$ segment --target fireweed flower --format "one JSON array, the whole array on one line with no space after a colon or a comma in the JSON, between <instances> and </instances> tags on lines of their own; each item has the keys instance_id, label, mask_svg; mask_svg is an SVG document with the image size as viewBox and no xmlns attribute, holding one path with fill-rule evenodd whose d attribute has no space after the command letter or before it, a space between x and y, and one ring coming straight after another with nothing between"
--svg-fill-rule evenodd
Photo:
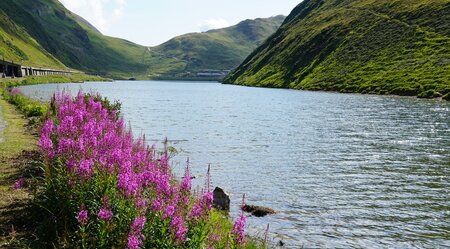
<instances>
[{"instance_id":1,"label":"fireweed flower","mask_svg":"<svg viewBox=\"0 0 450 249\"><path fill-rule=\"evenodd\" d=\"M207 192L205 193L204 193L201 199L193 205L193 206L190 213L190 218L193 219L198 219L208 215L210 210L212 209L213 199L213 193L211 192Z\"/></svg>"},{"instance_id":2,"label":"fireweed flower","mask_svg":"<svg viewBox=\"0 0 450 249\"><path fill-rule=\"evenodd\" d=\"M162 206L160 201L157 198L152 204L152 209L154 212L158 212L162 210Z\"/></svg>"},{"instance_id":3,"label":"fireweed flower","mask_svg":"<svg viewBox=\"0 0 450 249\"><path fill-rule=\"evenodd\" d=\"M190 191L192 186L191 176L189 164L189 160L188 158L183 180L181 186L181 190L184 191Z\"/></svg>"},{"instance_id":4,"label":"fireweed flower","mask_svg":"<svg viewBox=\"0 0 450 249\"><path fill-rule=\"evenodd\" d=\"M15 87L10 91L11 96L12 95L15 95L22 94L21 90L19 88Z\"/></svg>"},{"instance_id":5,"label":"fireweed flower","mask_svg":"<svg viewBox=\"0 0 450 249\"><path fill-rule=\"evenodd\" d=\"M133 231L137 233L140 233L144 228L146 220L146 218L144 215L143 217L139 217L135 218L133 222L131 227L131 231Z\"/></svg>"},{"instance_id":6,"label":"fireweed flower","mask_svg":"<svg viewBox=\"0 0 450 249\"><path fill-rule=\"evenodd\" d=\"M87 222L88 218L88 214L87 209L86 211L83 207L79 212L77 216L77 219L80 224L85 225Z\"/></svg>"},{"instance_id":7,"label":"fireweed flower","mask_svg":"<svg viewBox=\"0 0 450 249\"><path fill-rule=\"evenodd\" d=\"M25 182L24 178L19 178L19 179L15 181L14 188L16 190L20 189L24 186Z\"/></svg>"},{"instance_id":8,"label":"fireweed flower","mask_svg":"<svg viewBox=\"0 0 450 249\"><path fill-rule=\"evenodd\" d=\"M232 232L236 237L236 242L239 244L243 243L244 239L244 232L246 221L246 217L244 213L242 212L241 214L235 221Z\"/></svg>"},{"instance_id":9,"label":"fireweed flower","mask_svg":"<svg viewBox=\"0 0 450 249\"><path fill-rule=\"evenodd\" d=\"M242 244L244 240L244 232L246 221L246 217L243 210L240 215L236 220L233 226L232 232L236 237L236 241L238 244ZM245 204L245 193L243 196L242 203L242 208Z\"/></svg>"},{"instance_id":10,"label":"fireweed flower","mask_svg":"<svg viewBox=\"0 0 450 249\"><path fill-rule=\"evenodd\" d=\"M185 241L186 239L187 232L188 230L184 221L183 218L179 217L180 216L175 216L172 220L170 226L171 230L175 237L175 241L179 244Z\"/></svg>"},{"instance_id":11,"label":"fireweed flower","mask_svg":"<svg viewBox=\"0 0 450 249\"><path fill-rule=\"evenodd\" d=\"M164 218L171 217L173 216L175 209L176 208L172 205L167 205L164 211Z\"/></svg>"},{"instance_id":12,"label":"fireweed flower","mask_svg":"<svg viewBox=\"0 0 450 249\"><path fill-rule=\"evenodd\" d=\"M111 220L113 215L112 211L106 208L101 208L97 215L98 217L98 219L107 221Z\"/></svg>"},{"instance_id":13,"label":"fireweed flower","mask_svg":"<svg viewBox=\"0 0 450 249\"><path fill-rule=\"evenodd\" d=\"M78 173L80 177L85 177L90 176L93 170L94 163L90 160L81 160L80 165L78 167Z\"/></svg>"},{"instance_id":14,"label":"fireweed flower","mask_svg":"<svg viewBox=\"0 0 450 249\"><path fill-rule=\"evenodd\" d=\"M142 239L137 236L133 234L131 234L128 236L127 243L127 247L130 249L139 249L142 243Z\"/></svg>"},{"instance_id":15,"label":"fireweed flower","mask_svg":"<svg viewBox=\"0 0 450 249\"><path fill-rule=\"evenodd\" d=\"M145 237L142 235L142 231L144 228L146 220L145 216L141 217L139 217L135 218L130 228L130 232L128 237L127 244L128 248L133 249L141 248L139 247L142 245L142 241Z\"/></svg>"},{"instance_id":16,"label":"fireweed flower","mask_svg":"<svg viewBox=\"0 0 450 249\"><path fill-rule=\"evenodd\" d=\"M41 136L38 142L38 144L45 156L51 160L54 156L53 142L51 138L52 133L54 129L54 124L52 120L53 119L48 119L44 124L44 125L41 130Z\"/></svg>"}]
</instances>

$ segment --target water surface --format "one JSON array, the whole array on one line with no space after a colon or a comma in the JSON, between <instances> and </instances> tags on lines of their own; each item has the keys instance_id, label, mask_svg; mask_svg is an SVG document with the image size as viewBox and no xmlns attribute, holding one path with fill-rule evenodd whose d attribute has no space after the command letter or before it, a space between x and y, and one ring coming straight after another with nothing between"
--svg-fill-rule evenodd
<instances>
[{"instance_id":1,"label":"water surface","mask_svg":"<svg viewBox=\"0 0 450 249\"><path fill-rule=\"evenodd\" d=\"M183 172L184 162L188 155L199 185L202 185L208 162L212 164L213 186L219 185L232 194L233 215L237 214L242 193L246 193L248 203L273 207L279 214L263 218L249 217L249 230L253 233L262 233L268 223L274 241L283 240L289 248L381 247L412 248L417 247L440 248L450 247L450 102L409 98L239 87L214 83L182 82L118 82L113 83L53 84L22 87L22 92L45 100L57 89L70 88L74 94L80 88L96 91L109 98L121 100L124 117L130 122L136 135L146 134L147 139L159 144L166 136L180 152L173 167L176 172Z\"/></svg>"}]
</instances>

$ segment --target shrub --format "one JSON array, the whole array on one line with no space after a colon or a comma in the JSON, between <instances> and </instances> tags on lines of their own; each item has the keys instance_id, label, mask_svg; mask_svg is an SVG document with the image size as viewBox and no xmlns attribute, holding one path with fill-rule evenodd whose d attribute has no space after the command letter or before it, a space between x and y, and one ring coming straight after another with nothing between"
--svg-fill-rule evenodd
<instances>
[{"instance_id":1,"label":"shrub","mask_svg":"<svg viewBox=\"0 0 450 249\"><path fill-rule=\"evenodd\" d=\"M409 87L397 87L390 92L393 94L403 96L416 96L418 92L418 90L417 88Z\"/></svg>"},{"instance_id":2,"label":"shrub","mask_svg":"<svg viewBox=\"0 0 450 249\"><path fill-rule=\"evenodd\" d=\"M435 98L443 96L439 93L433 90L429 90L427 91L421 92L418 96L418 98Z\"/></svg>"}]
</instances>

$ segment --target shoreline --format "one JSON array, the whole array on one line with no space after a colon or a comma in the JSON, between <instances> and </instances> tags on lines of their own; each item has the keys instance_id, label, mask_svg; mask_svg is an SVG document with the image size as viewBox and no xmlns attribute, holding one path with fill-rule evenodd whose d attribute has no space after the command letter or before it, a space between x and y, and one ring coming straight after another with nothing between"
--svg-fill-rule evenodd
<instances>
[{"instance_id":1,"label":"shoreline","mask_svg":"<svg viewBox=\"0 0 450 249\"><path fill-rule=\"evenodd\" d=\"M301 89L287 88L281 87L259 86L248 85L231 83L227 83L220 81L219 82L220 84L227 85L243 87L256 88L278 89L283 90L301 91L308 92L334 93L335 94L348 94L366 96L385 96L392 97L407 98L412 99L427 100L431 100L446 101L450 102L450 93L440 97L428 98L419 98L417 95L413 96L408 95L386 94L369 93L353 92L344 92L331 90L327 90L319 89L321 90ZM448 99L445 99L446 96L448 96Z\"/></svg>"}]
</instances>

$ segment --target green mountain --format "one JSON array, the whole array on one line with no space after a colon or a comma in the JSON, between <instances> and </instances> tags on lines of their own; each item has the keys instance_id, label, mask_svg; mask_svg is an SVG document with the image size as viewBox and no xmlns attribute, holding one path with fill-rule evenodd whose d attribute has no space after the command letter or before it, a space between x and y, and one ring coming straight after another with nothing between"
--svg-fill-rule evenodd
<instances>
[{"instance_id":1,"label":"green mountain","mask_svg":"<svg viewBox=\"0 0 450 249\"><path fill-rule=\"evenodd\" d=\"M0 9L0 60L4 59L7 61L34 67L50 68L59 69L63 69L64 65L38 44L22 27L18 26Z\"/></svg>"},{"instance_id":2,"label":"green mountain","mask_svg":"<svg viewBox=\"0 0 450 249\"><path fill-rule=\"evenodd\" d=\"M253 86L366 93L408 95L423 97L435 97L450 93L450 0L305 0L296 7L286 19L278 31L259 47L234 71L223 82Z\"/></svg>"},{"instance_id":3,"label":"green mountain","mask_svg":"<svg viewBox=\"0 0 450 249\"><path fill-rule=\"evenodd\" d=\"M193 33L180 36L172 39L158 46L149 49L149 53L146 58L146 62L149 66L149 74L153 76L168 75L176 76L188 72L194 72L207 69L226 70L230 70L236 67L255 49L279 28L286 16L280 16L282 15L268 18L260 18L253 20L245 20L231 27L209 31L201 33Z\"/></svg>"},{"instance_id":4,"label":"green mountain","mask_svg":"<svg viewBox=\"0 0 450 249\"><path fill-rule=\"evenodd\" d=\"M4 44L0 43L0 52L9 60L22 61L28 65L44 65L48 67L69 67L87 72L119 78L128 78L133 75L143 79L149 76L177 77L182 76L191 71L195 74L199 70L211 69L220 70L229 70L238 66L245 58L249 54L281 25L284 17L280 16L264 19L246 20L233 27L177 37L159 46L153 47L145 47L125 40L102 35L97 29L82 18L68 10L58 0L0 0L0 26Z\"/></svg>"},{"instance_id":5,"label":"green mountain","mask_svg":"<svg viewBox=\"0 0 450 249\"><path fill-rule=\"evenodd\" d=\"M145 47L120 39L104 36L81 18L68 11L58 0L0 0L0 8L17 26L22 27L29 34L47 51L67 66L73 68L88 72L127 77L131 74L138 73L144 73L147 67L142 61L143 55L146 51Z\"/></svg>"}]
</instances>

